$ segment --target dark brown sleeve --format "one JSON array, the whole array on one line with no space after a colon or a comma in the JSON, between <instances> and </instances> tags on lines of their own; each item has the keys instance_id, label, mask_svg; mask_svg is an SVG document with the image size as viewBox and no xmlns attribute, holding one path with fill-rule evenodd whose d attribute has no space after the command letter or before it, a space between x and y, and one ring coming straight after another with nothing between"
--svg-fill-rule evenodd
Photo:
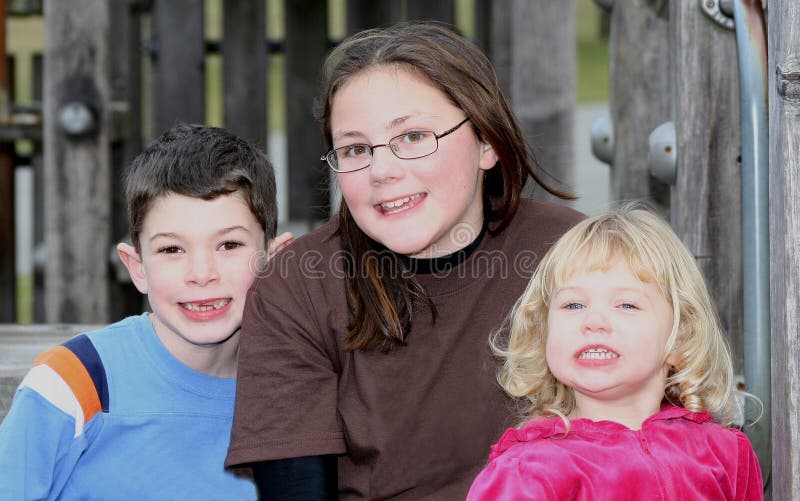
<instances>
[{"instance_id":1,"label":"dark brown sleeve","mask_svg":"<svg viewBox=\"0 0 800 501\"><path fill-rule=\"evenodd\" d=\"M248 295L242 326L235 410L226 467L275 459L345 453L345 444L342 430L337 418L337 374L330 357L324 348L324 336L329 333L321 332L307 289L316 278L304 277L298 267L288 269L284 266L280 272L269 273L258 281Z\"/></svg>"}]
</instances>

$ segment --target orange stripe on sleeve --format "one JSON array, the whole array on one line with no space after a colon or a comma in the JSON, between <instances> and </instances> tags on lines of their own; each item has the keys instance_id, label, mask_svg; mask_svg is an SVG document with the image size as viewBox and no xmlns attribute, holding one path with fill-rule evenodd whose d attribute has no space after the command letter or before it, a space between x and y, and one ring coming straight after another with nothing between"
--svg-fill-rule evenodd
<instances>
[{"instance_id":1,"label":"orange stripe on sleeve","mask_svg":"<svg viewBox=\"0 0 800 501\"><path fill-rule=\"evenodd\" d=\"M84 414L84 423L88 422L93 416L102 410L99 397L93 381L91 377L83 364L72 351L63 346L57 346L43 352L34 362L34 366L45 364L58 373L71 389L81 406Z\"/></svg>"}]
</instances>

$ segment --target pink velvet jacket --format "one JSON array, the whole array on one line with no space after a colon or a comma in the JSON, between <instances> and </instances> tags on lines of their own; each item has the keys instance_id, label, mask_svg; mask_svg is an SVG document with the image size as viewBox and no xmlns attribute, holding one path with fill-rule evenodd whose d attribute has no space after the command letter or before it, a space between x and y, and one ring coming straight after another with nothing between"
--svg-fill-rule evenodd
<instances>
[{"instance_id":1,"label":"pink velvet jacket","mask_svg":"<svg viewBox=\"0 0 800 501\"><path fill-rule=\"evenodd\" d=\"M760 468L749 440L741 431L713 423L707 413L692 413L680 407L665 406L660 412L647 419L640 430L631 430L618 423L607 421L594 422L587 419L572 419L569 434L563 439L565 425L559 418L538 418L518 428L507 430L492 449L488 464L475 480L469 492L467 500L707 500L763 500L763 489Z\"/></svg>"}]
</instances>

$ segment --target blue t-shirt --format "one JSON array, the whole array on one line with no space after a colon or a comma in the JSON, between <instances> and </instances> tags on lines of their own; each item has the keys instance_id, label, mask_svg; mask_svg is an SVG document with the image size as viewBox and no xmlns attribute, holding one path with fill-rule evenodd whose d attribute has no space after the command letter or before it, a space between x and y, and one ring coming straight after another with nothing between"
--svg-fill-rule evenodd
<instances>
[{"instance_id":1,"label":"blue t-shirt","mask_svg":"<svg viewBox=\"0 0 800 501\"><path fill-rule=\"evenodd\" d=\"M236 382L199 373L181 363L161 344L146 314L129 318L100 330L80 335L41 354L18 388L11 409L0 427L0 499L100 499L104 500L159 499L225 500L256 499L254 483L224 470L223 465L229 441Z\"/></svg>"}]
</instances>

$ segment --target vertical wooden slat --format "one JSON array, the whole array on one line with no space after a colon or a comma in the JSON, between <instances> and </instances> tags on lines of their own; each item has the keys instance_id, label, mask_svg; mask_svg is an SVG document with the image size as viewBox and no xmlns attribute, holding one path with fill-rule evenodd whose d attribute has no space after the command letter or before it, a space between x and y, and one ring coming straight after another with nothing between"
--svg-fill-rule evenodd
<instances>
[{"instance_id":1,"label":"vertical wooden slat","mask_svg":"<svg viewBox=\"0 0 800 501\"><path fill-rule=\"evenodd\" d=\"M128 163L142 150L141 85L141 52L140 13L138 7L130 0L110 0L111 18L110 45L112 54L110 70L111 74L111 96L117 105L118 110L112 121L112 126L116 133L111 139L111 161L112 241L117 242L129 237L123 179ZM143 301L141 295L117 265L110 276L109 293L109 319L115 320L140 312Z\"/></svg>"},{"instance_id":2,"label":"vertical wooden slat","mask_svg":"<svg viewBox=\"0 0 800 501\"><path fill-rule=\"evenodd\" d=\"M154 0L153 17L153 26L156 51L153 78L154 86L153 93L155 136L159 135L178 121L200 123L205 122L205 90L204 67L205 53L203 11L203 2L196 0Z\"/></svg>"},{"instance_id":3,"label":"vertical wooden slat","mask_svg":"<svg viewBox=\"0 0 800 501\"><path fill-rule=\"evenodd\" d=\"M800 489L800 350L800 197L800 109L800 30L800 5L794 0L770 0L768 11L769 134L770 186L771 323L772 379L772 490L774 500L795 499Z\"/></svg>"},{"instance_id":4,"label":"vertical wooden slat","mask_svg":"<svg viewBox=\"0 0 800 501\"><path fill-rule=\"evenodd\" d=\"M455 9L453 0L439 0L435 1L427 0L407 0L407 19L412 20L433 20L449 24L453 24L455 20Z\"/></svg>"},{"instance_id":5,"label":"vertical wooden slat","mask_svg":"<svg viewBox=\"0 0 800 501\"><path fill-rule=\"evenodd\" d=\"M347 33L352 34L362 30L377 27L384 27L389 26L405 18L404 2L396 0L347 0Z\"/></svg>"},{"instance_id":6,"label":"vertical wooden slat","mask_svg":"<svg viewBox=\"0 0 800 501\"><path fill-rule=\"evenodd\" d=\"M16 299L15 254L14 168L13 157L14 159L13 143L4 142L0 144L0 322L14 322L15 318Z\"/></svg>"},{"instance_id":7,"label":"vertical wooden slat","mask_svg":"<svg viewBox=\"0 0 800 501\"><path fill-rule=\"evenodd\" d=\"M48 35L45 41L44 109L45 193L45 236L47 252L45 263L46 311L47 322L82 322L103 323L108 321L108 259L111 240L110 229L111 212L110 181L110 159L108 125L109 103L109 4L103 0L75 0L68 2L48 0L45 9L45 30ZM96 129L94 133L80 138L68 138L59 125L58 111L68 102L82 102L95 111Z\"/></svg>"},{"instance_id":8,"label":"vertical wooden slat","mask_svg":"<svg viewBox=\"0 0 800 501\"><path fill-rule=\"evenodd\" d=\"M649 0L632 0L624 2L615 2L611 11L610 52L611 87L610 106L615 138L610 187L612 199L619 200L645 199L660 209L664 216L668 215L670 188L650 175L648 167L648 136L657 126L672 119L670 104L669 53L668 9Z\"/></svg>"},{"instance_id":9,"label":"vertical wooden slat","mask_svg":"<svg viewBox=\"0 0 800 501\"><path fill-rule=\"evenodd\" d=\"M14 186L13 143L0 143L0 322L13 322L15 317L16 292L15 267L15 233L14 210ZM11 94L11 80L9 76L9 62L6 56L6 11L5 0L0 0L0 63L0 125L5 125L8 121L10 116Z\"/></svg>"},{"instance_id":10,"label":"vertical wooden slat","mask_svg":"<svg viewBox=\"0 0 800 501\"><path fill-rule=\"evenodd\" d=\"M695 257L705 276L716 301L723 326L730 337L736 373L743 371L742 328L742 290L741 169L739 161L741 137L736 45L734 32L720 27L704 14L695 2L670 2L670 49L672 73L672 115L675 119L677 147L677 181L672 191L670 217L673 227Z\"/></svg>"},{"instance_id":11,"label":"vertical wooden slat","mask_svg":"<svg viewBox=\"0 0 800 501\"><path fill-rule=\"evenodd\" d=\"M266 82L267 60L265 42L266 37L265 0L239 0L234 2L224 2L224 37L222 46L223 57L225 99L225 125L228 130L257 145L266 150L267 122L267 99Z\"/></svg>"},{"instance_id":12,"label":"vertical wooden slat","mask_svg":"<svg viewBox=\"0 0 800 501\"><path fill-rule=\"evenodd\" d=\"M574 0L554 2L547 0L514 0L493 6L492 17L491 53L501 82L507 85L513 108L527 139L533 148L540 166L556 180L548 179L551 185L563 188L571 185L573 174L573 134L575 91L575 51ZM525 190L526 196L549 198L544 191L530 183Z\"/></svg>"},{"instance_id":13,"label":"vertical wooden slat","mask_svg":"<svg viewBox=\"0 0 800 501\"><path fill-rule=\"evenodd\" d=\"M491 0L474 0L474 14L475 24L474 43L487 54L490 48L490 35L492 23L492 4Z\"/></svg>"},{"instance_id":14,"label":"vertical wooden slat","mask_svg":"<svg viewBox=\"0 0 800 501\"><path fill-rule=\"evenodd\" d=\"M285 4L286 28L286 92L288 127L287 131L290 199L289 215L291 219L311 221L327 217L328 195L328 172L319 159L325 146L313 114L313 104L318 92L321 65L328 48L327 27L327 4L316 0L294 0Z\"/></svg>"}]
</instances>

